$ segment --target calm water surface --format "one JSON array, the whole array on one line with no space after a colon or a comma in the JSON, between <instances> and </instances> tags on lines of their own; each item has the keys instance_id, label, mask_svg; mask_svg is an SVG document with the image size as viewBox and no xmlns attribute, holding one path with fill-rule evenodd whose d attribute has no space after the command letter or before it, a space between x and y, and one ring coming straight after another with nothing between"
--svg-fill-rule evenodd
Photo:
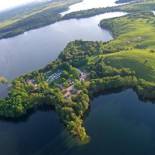
<instances>
[{"instance_id":1,"label":"calm water surface","mask_svg":"<svg viewBox=\"0 0 155 155\"><path fill-rule=\"evenodd\" d=\"M96 16L90 18L82 19L78 20L74 19L62 21L43 28L27 32L25 34L17 36L12 38L0 40L0 74L10 79L12 79L20 75L40 68L44 66L49 62L56 59L61 51L62 51L68 42L79 39L85 40L96 41L108 41L112 39L112 36L110 32L106 30L102 30L98 25L100 20L103 19L121 16L126 14L119 12L109 13Z\"/></svg>"},{"instance_id":2,"label":"calm water surface","mask_svg":"<svg viewBox=\"0 0 155 155\"><path fill-rule=\"evenodd\" d=\"M59 121L57 115L53 112L37 112L25 120L20 122L11 122L9 123L5 121L0 121L0 154L5 155L72 155L130 155L155 155L155 105L149 102L145 103L139 100L136 94L131 90L127 90L122 92L109 95L101 96L95 98L92 103L90 111L85 121L85 126L88 132L91 137L91 140L89 144L81 146L75 145L75 141L70 137L64 129L62 125Z\"/></svg>"},{"instance_id":3,"label":"calm water surface","mask_svg":"<svg viewBox=\"0 0 155 155\"><path fill-rule=\"evenodd\" d=\"M105 7L109 7L119 5L115 3L117 1L115 0L83 0L82 2L72 5L68 8L70 9L66 11L61 13L61 15L63 15L73 12L77 11L90 9L95 8Z\"/></svg>"}]
</instances>

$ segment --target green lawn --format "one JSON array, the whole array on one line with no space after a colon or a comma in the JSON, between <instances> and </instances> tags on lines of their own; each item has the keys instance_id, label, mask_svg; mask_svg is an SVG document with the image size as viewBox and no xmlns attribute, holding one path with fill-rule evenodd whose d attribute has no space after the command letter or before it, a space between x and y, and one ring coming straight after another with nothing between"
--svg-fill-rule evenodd
<instances>
[{"instance_id":1,"label":"green lawn","mask_svg":"<svg viewBox=\"0 0 155 155\"><path fill-rule=\"evenodd\" d=\"M104 60L107 65L111 65L112 67L121 68L128 68L136 72L136 76L144 79L151 82L155 82L155 28L155 17L152 13L144 12L142 13L136 13L130 14L124 17L112 19L105 20L101 21L101 26L103 27L107 27L113 32L115 39L111 41L105 45L106 48L111 50L111 54L101 55L98 57L103 57ZM94 62L95 60L97 58L94 58ZM90 64L93 60L92 58Z\"/></svg>"},{"instance_id":2,"label":"green lawn","mask_svg":"<svg viewBox=\"0 0 155 155\"><path fill-rule=\"evenodd\" d=\"M148 81L155 82L155 53L153 53L147 50L133 50L129 51L124 51L117 53L110 54L105 56L103 56L104 60L104 62L108 65L112 66L113 67L120 68L124 67L125 68L130 68L131 70L136 72L137 77L142 78Z\"/></svg>"},{"instance_id":3,"label":"green lawn","mask_svg":"<svg viewBox=\"0 0 155 155\"><path fill-rule=\"evenodd\" d=\"M140 14L142 13L135 13L137 14L128 15L124 17L112 19L105 20L101 21L101 27L105 27L111 30L113 34L116 39L107 44L108 47L119 48L127 48L125 49L132 48L147 48L154 49L155 47L155 24L155 16L151 13L146 13Z\"/></svg>"}]
</instances>

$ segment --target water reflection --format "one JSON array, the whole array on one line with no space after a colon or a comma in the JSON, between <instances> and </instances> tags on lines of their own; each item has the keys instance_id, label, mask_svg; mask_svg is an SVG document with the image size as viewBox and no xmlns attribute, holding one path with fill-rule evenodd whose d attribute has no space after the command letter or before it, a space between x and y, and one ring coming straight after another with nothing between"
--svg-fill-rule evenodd
<instances>
[{"instance_id":1,"label":"water reflection","mask_svg":"<svg viewBox=\"0 0 155 155\"><path fill-rule=\"evenodd\" d=\"M40 68L44 66L49 62L56 59L61 51L63 50L67 43L71 41L80 39L84 40L97 41L108 41L112 39L112 36L110 32L106 30L102 30L98 25L100 20L103 19L121 16L125 15L125 13L117 12L109 13L96 16L90 18L82 19L78 20L74 19L62 21L42 28L27 32L27 33L12 38L0 40L0 53L1 51L0 60L0 74L10 79L12 79L20 75Z\"/></svg>"},{"instance_id":2,"label":"water reflection","mask_svg":"<svg viewBox=\"0 0 155 155\"><path fill-rule=\"evenodd\" d=\"M63 15L73 12L77 11L90 9L94 8L105 7L115 6L119 4L114 3L117 1L115 0L107 0L109 1L105 0L84 0L81 2L70 6L68 11L62 12L61 15Z\"/></svg>"}]
</instances>

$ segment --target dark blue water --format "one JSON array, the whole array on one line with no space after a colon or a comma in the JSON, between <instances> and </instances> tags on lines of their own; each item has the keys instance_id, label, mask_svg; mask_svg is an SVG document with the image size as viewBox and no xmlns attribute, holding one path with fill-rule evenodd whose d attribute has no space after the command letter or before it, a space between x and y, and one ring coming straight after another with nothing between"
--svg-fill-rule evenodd
<instances>
[{"instance_id":1,"label":"dark blue water","mask_svg":"<svg viewBox=\"0 0 155 155\"><path fill-rule=\"evenodd\" d=\"M20 122L13 122L1 121L0 124L0 154L3 155L29 155L33 154L38 153L49 145L52 146L53 150L55 150L59 143L59 148L61 145L61 138L62 138L65 131L57 116L54 112L47 111L45 112L37 112L24 120L20 120Z\"/></svg>"},{"instance_id":2,"label":"dark blue water","mask_svg":"<svg viewBox=\"0 0 155 155\"><path fill-rule=\"evenodd\" d=\"M41 112L37 112L32 115L24 121L14 123L12 122L0 122L0 154L3 155L95 155L155 155L155 105L149 102L145 103L139 100L136 94L131 90L127 90L122 92L109 95L102 96L102 95L94 99L87 117L85 121L85 126L88 132L91 137L90 143L86 145L77 145L75 140L71 138L65 130L63 126L60 122L57 115L51 111Z\"/></svg>"},{"instance_id":3,"label":"dark blue water","mask_svg":"<svg viewBox=\"0 0 155 155\"><path fill-rule=\"evenodd\" d=\"M79 149L77 155L80 154L85 155L89 154L104 155L154 155L155 153L155 106L149 102L145 103L139 100L135 92L131 90L126 90L126 91L119 93L97 97L93 102L88 118L86 120L86 126L90 135L92 140L88 146L84 146L82 150Z\"/></svg>"}]
</instances>

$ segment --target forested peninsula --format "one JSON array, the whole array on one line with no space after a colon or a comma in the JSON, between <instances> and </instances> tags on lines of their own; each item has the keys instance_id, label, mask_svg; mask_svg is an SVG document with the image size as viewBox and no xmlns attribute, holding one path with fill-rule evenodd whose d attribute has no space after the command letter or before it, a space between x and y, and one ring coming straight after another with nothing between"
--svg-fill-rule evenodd
<instances>
[{"instance_id":1,"label":"forested peninsula","mask_svg":"<svg viewBox=\"0 0 155 155\"><path fill-rule=\"evenodd\" d=\"M39 109L43 106L47 106L56 111L64 125L70 134L79 139L83 143L89 142L90 138L84 126L84 117L90 106L91 101L96 95L103 94L108 92L112 93L116 90L120 90L132 88L142 100L149 100L153 101L155 98L155 40L154 31L155 33L155 16L148 8L148 6L152 7L151 3L155 5L155 1L148 0L147 2L133 4L132 8L137 10L123 17L104 20L100 22L100 27L109 29L113 34L114 40L105 43L101 42L83 41L76 41L70 42L56 60L50 63L42 69L21 76L12 81L12 85L9 91L8 97L0 100L0 116L4 118L19 118L24 115L27 115L29 111ZM147 8L142 13L141 9L142 5Z\"/></svg>"}]
</instances>

